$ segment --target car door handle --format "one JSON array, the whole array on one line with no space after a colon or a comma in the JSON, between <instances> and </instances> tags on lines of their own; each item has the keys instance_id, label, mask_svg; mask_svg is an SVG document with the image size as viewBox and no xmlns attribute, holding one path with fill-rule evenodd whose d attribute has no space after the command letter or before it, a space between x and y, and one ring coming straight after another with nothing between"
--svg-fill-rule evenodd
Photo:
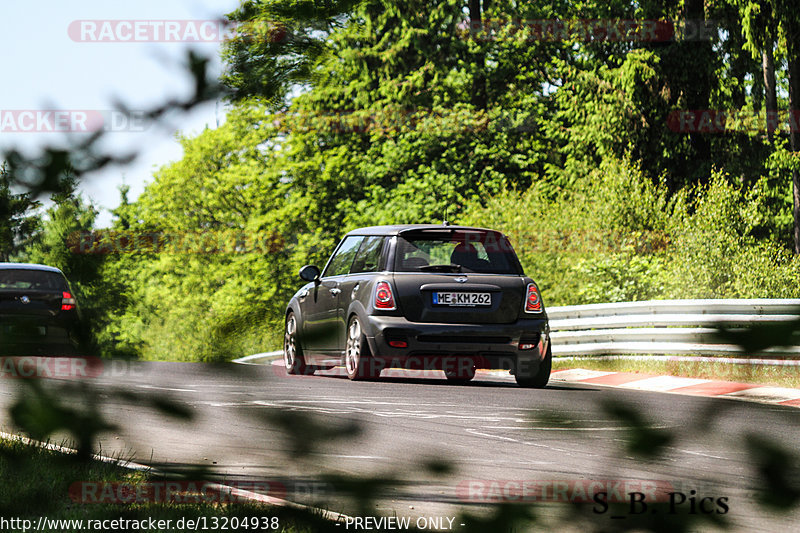
<instances>
[{"instance_id":1,"label":"car door handle","mask_svg":"<svg viewBox=\"0 0 800 533\"><path fill-rule=\"evenodd\" d=\"M336 288L335 287L330 289L330 293L334 296L338 296L340 294L341 290L342 289Z\"/></svg>"}]
</instances>

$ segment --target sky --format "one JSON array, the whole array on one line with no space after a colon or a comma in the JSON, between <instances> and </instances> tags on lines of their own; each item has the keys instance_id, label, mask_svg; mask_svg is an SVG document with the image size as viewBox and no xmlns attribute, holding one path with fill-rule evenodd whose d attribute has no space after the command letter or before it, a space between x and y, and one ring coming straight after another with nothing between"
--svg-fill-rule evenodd
<instances>
[{"instance_id":1,"label":"sky","mask_svg":"<svg viewBox=\"0 0 800 533\"><path fill-rule=\"evenodd\" d=\"M68 135L87 136L83 133L72 134L64 131L89 129L100 120L107 132L103 146L114 152L140 151L138 158L131 164L106 168L88 176L80 185L81 194L100 209L96 227L109 226L112 217L109 211L119 204L119 187L124 183L130 187L129 199L136 200L159 167L182 158L182 149L175 136L179 132L191 136L224 121L224 104L211 102L200 106L187 115L172 119L167 127L144 128L111 113L118 99L134 111L150 109L173 97L187 97L192 94L192 81L182 68L189 48L213 59L212 74L220 74L218 28L211 22L236 9L240 0L138 0L134 2L110 2L106 0L46 1L40 2L4 2L0 12L0 33L4 50L0 57L0 152L13 147L34 155L40 146L64 143ZM186 42L195 30L201 42Z\"/></svg>"}]
</instances>

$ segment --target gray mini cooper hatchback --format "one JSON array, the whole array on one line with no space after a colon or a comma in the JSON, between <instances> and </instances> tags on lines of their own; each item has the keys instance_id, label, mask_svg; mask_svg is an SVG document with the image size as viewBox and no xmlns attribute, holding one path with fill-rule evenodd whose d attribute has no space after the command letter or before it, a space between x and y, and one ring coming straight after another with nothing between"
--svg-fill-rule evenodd
<instances>
[{"instance_id":1,"label":"gray mini cooper hatchback","mask_svg":"<svg viewBox=\"0 0 800 533\"><path fill-rule=\"evenodd\" d=\"M284 359L288 374L308 374L343 364L350 379L377 378L383 368L430 369L443 370L449 381L465 383L474 377L476 368L510 370L520 386L541 388L547 384L551 369L551 350L546 312L536 282L526 276L506 236L494 230L450 225L400 225L360 228L345 235L322 270L310 264L300 269L300 277L307 282L288 302L285 324Z\"/></svg>"}]
</instances>

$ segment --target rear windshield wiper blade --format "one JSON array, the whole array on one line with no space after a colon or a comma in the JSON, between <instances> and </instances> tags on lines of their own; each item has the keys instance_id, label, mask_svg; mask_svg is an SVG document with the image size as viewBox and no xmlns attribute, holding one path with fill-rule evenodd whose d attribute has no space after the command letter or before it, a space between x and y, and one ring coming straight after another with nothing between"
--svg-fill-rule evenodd
<instances>
[{"instance_id":1,"label":"rear windshield wiper blade","mask_svg":"<svg viewBox=\"0 0 800 533\"><path fill-rule=\"evenodd\" d=\"M419 267L419 269L423 271L438 272L462 272L462 266L458 264L437 264L435 265L428 265Z\"/></svg>"}]
</instances>

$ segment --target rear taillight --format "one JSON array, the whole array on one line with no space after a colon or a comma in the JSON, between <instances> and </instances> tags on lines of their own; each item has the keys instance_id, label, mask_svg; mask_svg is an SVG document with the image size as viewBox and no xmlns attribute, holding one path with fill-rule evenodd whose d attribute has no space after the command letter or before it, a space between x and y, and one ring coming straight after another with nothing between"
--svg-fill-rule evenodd
<instances>
[{"instance_id":1,"label":"rear taillight","mask_svg":"<svg viewBox=\"0 0 800 533\"><path fill-rule=\"evenodd\" d=\"M376 309L388 310L392 310L396 309L395 303L391 287L389 283L385 281L381 281L376 284L374 304Z\"/></svg>"},{"instance_id":2,"label":"rear taillight","mask_svg":"<svg viewBox=\"0 0 800 533\"><path fill-rule=\"evenodd\" d=\"M530 313L542 313L542 303L540 295L538 290L535 284L531 283L532 284L528 284L526 293L525 306L524 311Z\"/></svg>"},{"instance_id":3,"label":"rear taillight","mask_svg":"<svg viewBox=\"0 0 800 533\"><path fill-rule=\"evenodd\" d=\"M62 294L61 311L67 311L75 309L76 305L76 301L74 297L68 292L64 291Z\"/></svg>"}]
</instances>

